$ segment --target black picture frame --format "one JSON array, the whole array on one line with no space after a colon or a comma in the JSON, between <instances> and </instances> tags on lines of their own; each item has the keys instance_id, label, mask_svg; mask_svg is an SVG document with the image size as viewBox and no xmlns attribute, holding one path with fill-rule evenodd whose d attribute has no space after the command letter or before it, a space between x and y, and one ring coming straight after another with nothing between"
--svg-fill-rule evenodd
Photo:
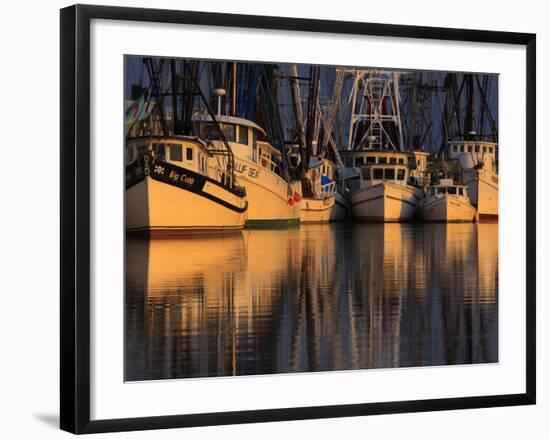
<instances>
[{"instance_id":1,"label":"black picture frame","mask_svg":"<svg viewBox=\"0 0 550 439\"><path fill-rule=\"evenodd\" d=\"M62 429L76 434L166 428L356 416L535 404L536 398L536 300L535 295L536 281L535 214L536 185L535 169L536 149L536 34L396 25L243 15L118 7L75 5L61 10L60 70L61 108L60 120L61 140L61 231L61 274L60 425ZM297 31L456 41L512 44L526 46L526 143L527 147L526 238L526 393L503 395L292 408L216 413L188 414L120 419L90 420L90 132L90 23L92 19L118 20Z\"/></svg>"}]
</instances>

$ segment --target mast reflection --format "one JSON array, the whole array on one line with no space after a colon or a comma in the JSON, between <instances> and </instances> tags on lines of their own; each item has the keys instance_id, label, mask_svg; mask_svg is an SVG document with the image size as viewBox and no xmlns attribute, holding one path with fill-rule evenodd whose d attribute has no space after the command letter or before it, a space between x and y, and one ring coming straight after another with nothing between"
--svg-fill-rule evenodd
<instances>
[{"instance_id":1,"label":"mast reflection","mask_svg":"<svg viewBox=\"0 0 550 439\"><path fill-rule=\"evenodd\" d=\"M180 239L127 239L125 379L132 380L301 372L492 362L498 361L497 301L498 279L498 224L410 224L366 224L310 225L290 230L245 230L236 234Z\"/></svg>"}]
</instances>

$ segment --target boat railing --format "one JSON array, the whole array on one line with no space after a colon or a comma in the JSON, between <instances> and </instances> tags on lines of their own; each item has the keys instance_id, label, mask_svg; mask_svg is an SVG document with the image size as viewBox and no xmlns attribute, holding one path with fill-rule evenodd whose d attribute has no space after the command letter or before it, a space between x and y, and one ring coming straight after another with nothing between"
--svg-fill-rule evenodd
<instances>
[{"instance_id":1,"label":"boat railing","mask_svg":"<svg viewBox=\"0 0 550 439\"><path fill-rule=\"evenodd\" d=\"M329 197L335 194L337 189L336 182L332 181L321 186L321 196L324 197Z\"/></svg>"},{"instance_id":2,"label":"boat railing","mask_svg":"<svg viewBox=\"0 0 550 439\"><path fill-rule=\"evenodd\" d=\"M278 174L278 165L269 158L263 155L260 158L260 162L261 166L269 170L274 173Z\"/></svg>"}]
</instances>

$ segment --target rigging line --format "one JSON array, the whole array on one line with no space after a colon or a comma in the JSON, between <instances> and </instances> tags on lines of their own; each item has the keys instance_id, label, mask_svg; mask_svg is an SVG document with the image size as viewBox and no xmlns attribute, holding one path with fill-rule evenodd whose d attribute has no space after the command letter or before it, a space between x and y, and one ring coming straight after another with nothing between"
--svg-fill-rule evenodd
<instances>
[{"instance_id":1,"label":"rigging line","mask_svg":"<svg viewBox=\"0 0 550 439\"><path fill-rule=\"evenodd\" d=\"M449 138L449 135L447 123L447 119L443 108L444 104L441 103L441 99L437 99L436 104L437 105L439 105L439 111L442 116L442 123L444 131L444 137L442 140L439 152L441 153L441 150L445 148L446 145ZM445 93L442 99L445 99Z\"/></svg>"},{"instance_id":2,"label":"rigging line","mask_svg":"<svg viewBox=\"0 0 550 439\"><path fill-rule=\"evenodd\" d=\"M200 95L204 102L209 115L210 116L219 136L222 140L227 151L228 157L228 172L230 176L231 180L231 186L235 186L235 177L234 172L235 168L234 163L234 155L225 135L221 129L217 120L200 87L200 85L197 80L193 75L188 65L184 64L186 70L194 84L196 89Z\"/></svg>"}]
</instances>

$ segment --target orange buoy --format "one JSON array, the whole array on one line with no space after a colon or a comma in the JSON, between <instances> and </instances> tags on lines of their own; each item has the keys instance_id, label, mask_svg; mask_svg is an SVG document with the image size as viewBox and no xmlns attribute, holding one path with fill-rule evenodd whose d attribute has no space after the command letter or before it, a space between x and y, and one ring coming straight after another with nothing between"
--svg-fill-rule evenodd
<instances>
[{"instance_id":1,"label":"orange buoy","mask_svg":"<svg viewBox=\"0 0 550 439\"><path fill-rule=\"evenodd\" d=\"M291 206L293 206L295 203L294 199L289 199L288 204Z\"/></svg>"},{"instance_id":2,"label":"orange buoy","mask_svg":"<svg viewBox=\"0 0 550 439\"><path fill-rule=\"evenodd\" d=\"M298 193L296 192L294 195L293 199L295 202L299 202L302 198L302 196Z\"/></svg>"}]
</instances>

